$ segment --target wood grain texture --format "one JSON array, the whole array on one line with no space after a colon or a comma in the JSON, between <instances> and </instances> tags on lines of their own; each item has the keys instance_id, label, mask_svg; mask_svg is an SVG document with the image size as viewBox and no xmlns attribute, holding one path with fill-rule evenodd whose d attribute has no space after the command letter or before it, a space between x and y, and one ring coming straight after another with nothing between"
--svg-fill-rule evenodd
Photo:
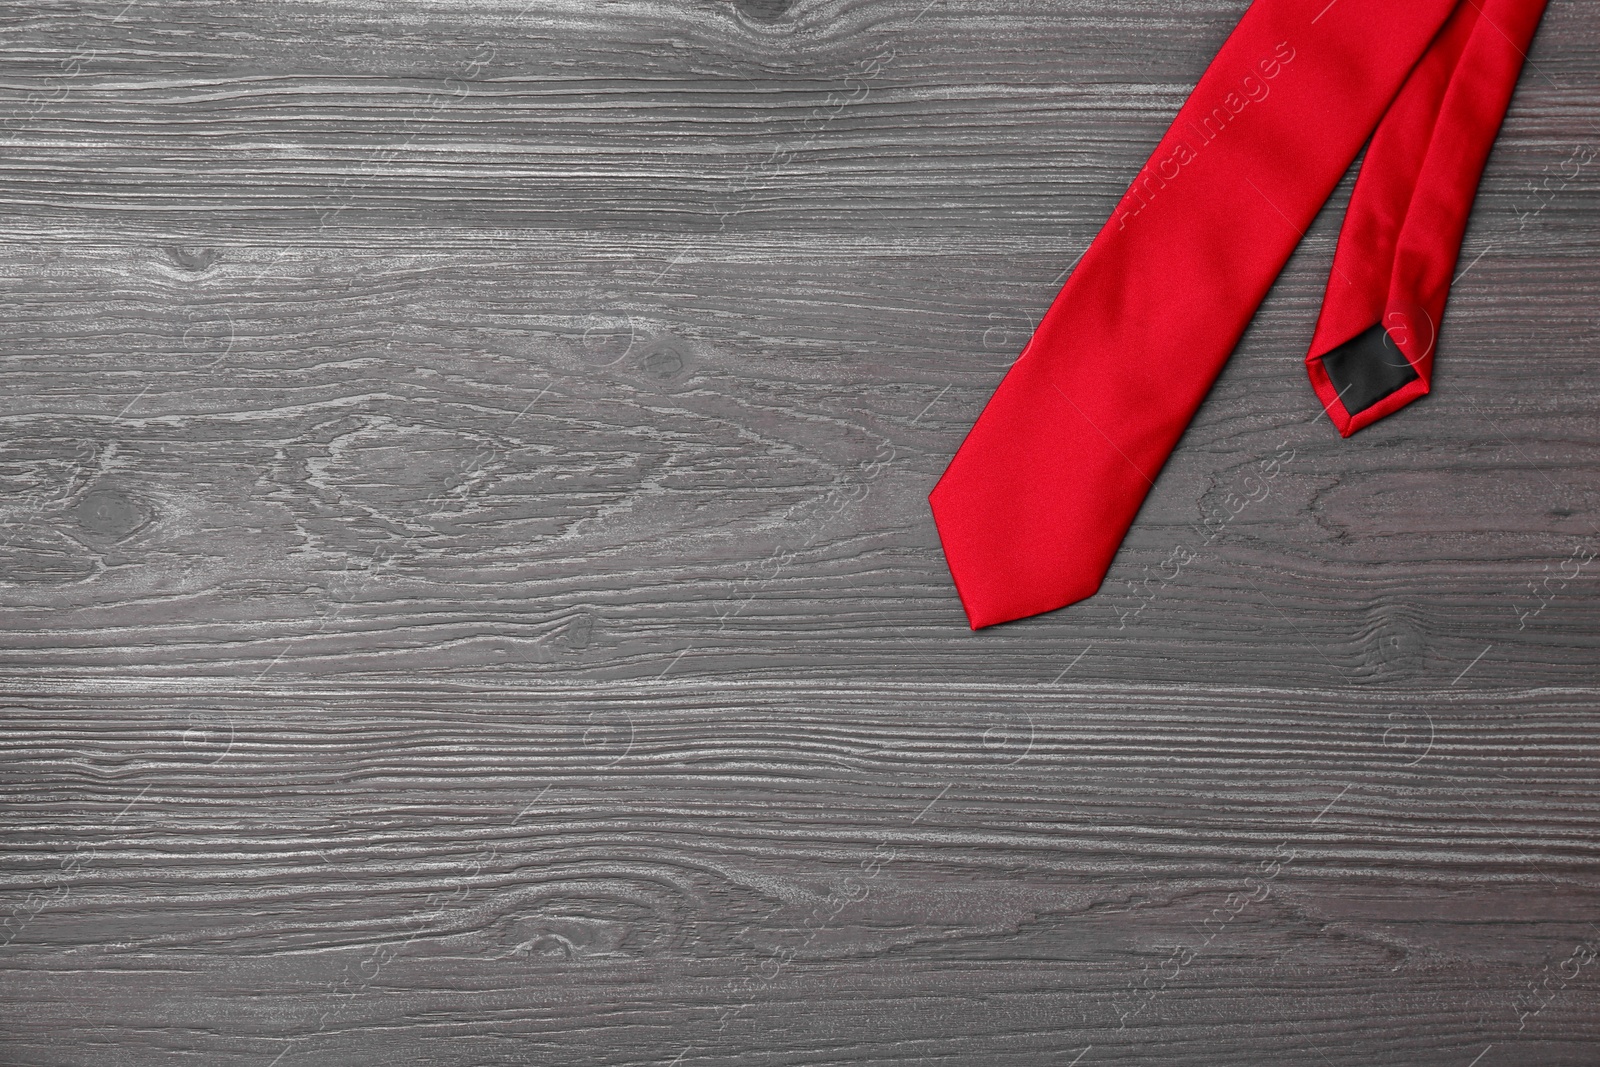
<instances>
[{"instance_id":1,"label":"wood grain texture","mask_svg":"<svg viewBox=\"0 0 1600 1067\"><path fill-rule=\"evenodd\" d=\"M689 1045L700 1062L739 1062L757 1050L795 1062L1046 1062L1092 1043L1098 1062L1269 1062L1321 1052L1332 1062L1448 1063L1511 1034L1536 1062L1589 1063L1599 995L1587 963L1544 1004L1527 990L1577 946L1594 944L1593 901L1600 882L1593 761L1600 739L1593 689L1411 692L918 684L819 688L776 683L657 683L462 691L453 685L278 691L272 699L190 685L97 700L48 691L9 701L4 789L12 812L13 884L52 897L9 944L4 1000L34 1006L10 1031L8 1062L74 1062L51 1051L57 1029L74 1025L133 1061L160 1048L204 1062L375 1063L399 1049L428 1062L665 1062Z\"/></svg>"},{"instance_id":2,"label":"wood grain texture","mask_svg":"<svg viewBox=\"0 0 1600 1067\"><path fill-rule=\"evenodd\" d=\"M1346 442L1327 425L1300 369L1351 184L1348 178L1303 242L1150 496L1099 597L975 636L965 629L924 498L1035 322L1244 7L1243 0L542 2L29 2L0 14L0 269L9 282L0 345L0 733L0 1064L1053 1064L1592 1065L1600 1043L1599 717L1600 348L1600 21L1591 5L1553 0L1486 173L1443 329L1434 394Z\"/></svg>"}]
</instances>

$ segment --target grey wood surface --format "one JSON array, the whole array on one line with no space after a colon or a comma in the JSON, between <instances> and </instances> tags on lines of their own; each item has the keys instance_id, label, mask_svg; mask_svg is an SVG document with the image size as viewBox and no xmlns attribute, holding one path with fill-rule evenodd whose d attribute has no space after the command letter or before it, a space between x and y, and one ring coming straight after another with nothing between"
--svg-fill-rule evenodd
<instances>
[{"instance_id":1,"label":"grey wood surface","mask_svg":"<svg viewBox=\"0 0 1600 1067\"><path fill-rule=\"evenodd\" d=\"M1600 430L1599 21L1593 4L1553 0L1485 176L1442 335L1434 395L1345 442L1324 419L1301 368L1350 181L1304 240L1150 497L1100 596L1060 612L975 634L965 628L924 497L1056 290L1245 6L1242 0L500 2L25 2L0 12L0 270L7 280L0 402L0 1065L1026 1064L1592 1065L1600 1062Z\"/></svg>"}]
</instances>

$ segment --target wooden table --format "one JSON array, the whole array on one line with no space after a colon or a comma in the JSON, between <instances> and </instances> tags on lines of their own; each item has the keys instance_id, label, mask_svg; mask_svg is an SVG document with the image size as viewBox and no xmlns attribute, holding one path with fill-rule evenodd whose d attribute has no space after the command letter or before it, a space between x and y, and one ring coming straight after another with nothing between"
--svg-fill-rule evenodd
<instances>
[{"instance_id":1,"label":"wooden table","mask_svg":"<svg viewBox=\"0 0 1600 1067\"><path fill-rule=\"evenodd\" d=\"M1600 16L1577 0L1552 3L1485 177L1444 327L1434 395L1345 442L1323 417L1301 367L1351 181L1310 231L1155 488L1100 595L1070 609L976 634L966 630L924 498L1048 302L1245 6L1244 1L685 0L681 3L42 1L3 14L0 179L6 305L0 447L0 746L6 846L0 872L0 1064L20 1065L1219 1065L1589 1066L1600 1062L1600 687L1600 345Z\"/></svg>"}]
</instances>

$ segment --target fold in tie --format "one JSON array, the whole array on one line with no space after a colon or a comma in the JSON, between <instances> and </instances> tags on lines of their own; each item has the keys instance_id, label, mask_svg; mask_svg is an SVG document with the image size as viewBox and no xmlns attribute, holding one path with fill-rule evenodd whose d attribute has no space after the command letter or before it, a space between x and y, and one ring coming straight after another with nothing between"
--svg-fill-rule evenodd
<instances>
[{"instance_id":1,"label":"fold in tie","mask_svg":"<svg viewBox=\"0 0 1600 1067\"><path fill-rule=\"evenodd\" d=\"M972 629L1063 607L1095 593L1154 480L1294 248L1364 144L1371 139L1346 216L1306 364L1313 388L1344 437L1428 393L1439 324L1479 179L1546 0L1255 0L1077 266L968 435L929 498L947 560Z\"/></svg>"}]
</instances>

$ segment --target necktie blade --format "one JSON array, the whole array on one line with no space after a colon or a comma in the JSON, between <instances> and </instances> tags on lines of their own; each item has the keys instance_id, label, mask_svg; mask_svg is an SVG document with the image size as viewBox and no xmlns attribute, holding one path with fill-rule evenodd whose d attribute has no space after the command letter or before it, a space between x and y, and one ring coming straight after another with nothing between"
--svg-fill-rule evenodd
<instances>
[{"instance_id":1,"label":"necktie blade","mask_svg":"<svg viewBox=\"0 0 1600 1067\"><path fill-rule=\"evenodd\" d=\"M953 579L973 629L1059 608L1095 593L1155 479L1292 250L1455 5L1454 0L1337 0L1336 4L1257 0L1240 21L1115 211L1082 258L929 497Z\"/></svg>"}]
</instances>

